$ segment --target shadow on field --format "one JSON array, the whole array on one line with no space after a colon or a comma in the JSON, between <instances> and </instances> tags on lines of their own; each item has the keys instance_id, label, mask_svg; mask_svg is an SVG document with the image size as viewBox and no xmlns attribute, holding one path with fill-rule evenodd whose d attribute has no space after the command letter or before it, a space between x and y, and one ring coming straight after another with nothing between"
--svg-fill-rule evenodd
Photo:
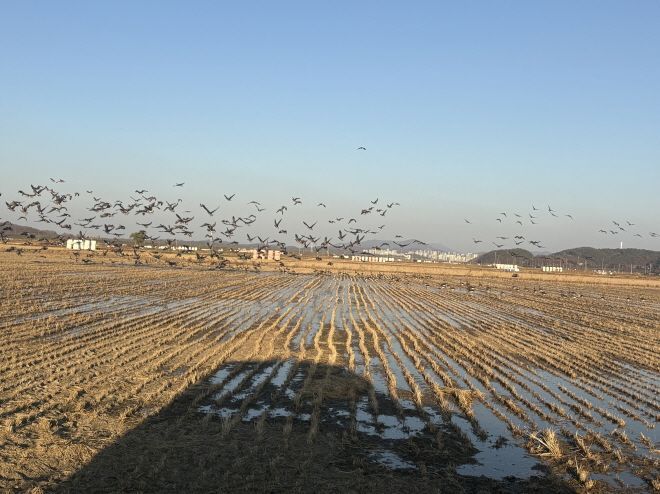
<instances>
[{"instance_id":1,"label":"shadow on field","mask_svg":"<svg viewBox=\"0 0 660 494\"><path fill-rule=\"evenodd\" d=\"M496 480L480 477L464 477L456 473L455 466L469 462L476 451L463 434L441 417L437 426L422 421L414 409L403 412L386 396L375 391L369 382L341 367L288 360L284 362L232 362L223 366L214 377L208 376L191 386L167 407L101 451L84 467L55 488L54 492L345 492L525 492L574 492L555 477ZM380 419L374 420L375 406Z\"/></svg>"}]
</instances>

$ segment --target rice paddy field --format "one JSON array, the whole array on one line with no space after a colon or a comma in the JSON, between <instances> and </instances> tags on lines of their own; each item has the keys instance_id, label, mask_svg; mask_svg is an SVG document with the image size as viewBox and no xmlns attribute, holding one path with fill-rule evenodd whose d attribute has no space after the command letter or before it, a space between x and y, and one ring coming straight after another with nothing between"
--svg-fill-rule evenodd
<instances>
[{"instance_id":1,"label":"rice paddy field","mask_svg":"<svg viewBox=\"0 0 660 494\"><path fill-rule=\"evenodd\" d=\"M650 492L659 490L660 288L541 280L335 271L319 273L269 272L76 263L67 259L0 254L0 492L228 492Z\"/></svg>"}]
</instances>

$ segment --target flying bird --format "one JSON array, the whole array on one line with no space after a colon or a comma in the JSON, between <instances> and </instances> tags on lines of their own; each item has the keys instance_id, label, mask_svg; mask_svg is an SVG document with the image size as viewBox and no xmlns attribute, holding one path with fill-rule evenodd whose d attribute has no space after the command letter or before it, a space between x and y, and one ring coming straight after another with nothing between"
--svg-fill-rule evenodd
<instances>
[{"instance_id":1,"label":"flying bird","mask_svg":"<svg viewBox=\"0 0 660 494\"><path fill-rule=\"evenodd\" d=\"M219 206L212 210L211 210L206 206L204 204L200 203L200 207L203 208L211 217L219 208Z\"/></svg>"},{"instance_id":2,"label":"flying bird","mask_svg":"<svg viewBox=\"0 0 660 494\"><path fill-rule=\"evenodd\" d=\"M227 201L231 201L236 194L235 193L230 196L228 196L225 194L224 196Z\"/></svg>"},{"instance_id":3,"label":"flying bird","mask_svg":"<svg viewBox=\"0 0 660 494\"><path fill-rule=\"evenodd\" d=\"M362 150L366 151L366 147L361 146L356 149L357 150Z\"/></svg>"}]
</instances>

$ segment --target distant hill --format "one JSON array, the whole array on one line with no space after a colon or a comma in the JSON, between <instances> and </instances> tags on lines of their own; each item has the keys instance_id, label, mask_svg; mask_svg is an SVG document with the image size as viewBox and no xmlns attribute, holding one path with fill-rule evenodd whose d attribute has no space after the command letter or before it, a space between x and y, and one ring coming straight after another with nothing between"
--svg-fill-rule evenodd
<instances>
[{"instance_id":1,"label":"distant hill","mask_svg":"<svg viewBox=\"0 0 660 494\"><path fill-rule=\"evenodd\" d=\"M8 222L0 221L0 230L3 230L4 237L13 238L22 238L24 233L27 234L31 234L38 238L54 238L58 236L56 232L49 230L44 230L26 226L18 225Z\"/></svg>"},{"instance_id":2,"label":"distant hill","mask_svg":"<svg viewBox=\"0 0 660 494\"><path fill-rule=\"evenodd\" d=\"M530 260L535 258L534 254L524 249L517 248L515 249L505 249L495 250L482 254L470 262L480 264L509 263L516 264L521 264L520 260L523 259Z\"/></svg>"},{"instance_id":3,"label":"distant hill","mask_svg":"<svg viewBox=\"0 0 660 494\"><path fill-rule=\"evenodd\" d=\"M579 247L548 254L536 255L524 249L508 249L494 250L481 255L470 262L478 264L512 263L524 266L561 265L573 268L581 267L629 270L631 265L634 271L642 271L646 267L650 266L652 272L660 272L660 252L642 249L601 249L590 247Z\"/></svg>"},{"instance_id":4,"label":"distant hill","mask_svg":"<svg viewBox=\"0 0 660 494\"><path fill-rule=\"evenodd\" d=\"M580 248L567 249L556 253L551 256L556 257L560 257L565 259L570 263L576 264L586 259L590 262L597 264L601 264L607 267L616 267L619 265L636 266L653 265L657 271L660 266L660 252L651 250L630 248L622 249L598 249L590 247L578 247Z\"/></svg>"}]
</instances>

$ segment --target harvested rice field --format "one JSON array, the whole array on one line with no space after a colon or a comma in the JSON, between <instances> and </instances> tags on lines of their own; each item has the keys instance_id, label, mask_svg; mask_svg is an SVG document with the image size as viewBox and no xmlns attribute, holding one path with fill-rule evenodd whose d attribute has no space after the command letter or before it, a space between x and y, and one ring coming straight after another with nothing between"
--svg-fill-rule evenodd
<instances>
[{"instance_id":1,"label":"harvested rice field","mask_svg":"<svg viewBox=\"0 0 660 494\"><path fill-rule=\"evenodd\" d=\"M86 265L59 259L33 259L0 254L0 492L647 492L660 489L659 402L660 364L660 292L659 288L534 281L526 279L388 274L211 271L201 268L170 269L152 266Z\"/></svg>"}]
</instances>

